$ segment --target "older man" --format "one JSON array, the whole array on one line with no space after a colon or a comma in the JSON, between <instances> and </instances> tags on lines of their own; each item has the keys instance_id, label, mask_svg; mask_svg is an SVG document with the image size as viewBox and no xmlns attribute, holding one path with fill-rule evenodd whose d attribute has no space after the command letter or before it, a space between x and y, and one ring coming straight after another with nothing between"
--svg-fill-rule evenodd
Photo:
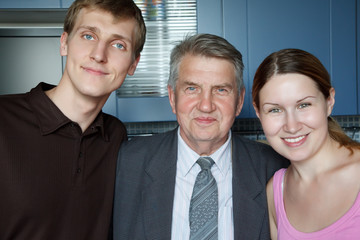
<instances>
[{"instance_id":1,"label":"older man","mask_svg":"<svg viewBox=\"0 0 360 240\"><path fill-rule=\"evenodd\" d=\"M244 101L245 90L242 77L243 65L241 53L223 38L206 33L185 38L172 51L168 88L170 104L179 124L178 128L172 131L150 137L141 137L124 144L119 153L117 172L114 213L114 235L115 239L226 239L269 239L269 232L265 186L267 181L277 169L289 163L279 156L267 145L247 140L233 134L230 130L236 116L240 114Z\"/></svg>"}]
</instances>

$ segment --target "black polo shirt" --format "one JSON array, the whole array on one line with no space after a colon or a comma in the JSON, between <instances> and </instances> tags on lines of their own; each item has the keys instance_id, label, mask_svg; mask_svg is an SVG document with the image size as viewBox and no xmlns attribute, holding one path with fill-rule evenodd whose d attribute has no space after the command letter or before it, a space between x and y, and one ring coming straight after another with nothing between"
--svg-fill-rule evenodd
<instances>
[{"instance_id":1,"label":"black polo shirt","mask_svg":"<svg viewBox=\"0 0 360 240\"><path fill-rule=\"evenodd\" d=\"M54 86L42 83L26 94L8 95L0 96L0 239L43 240L98 240L107 239L111 220L113 202L114 182L117 155L120 144L127 138L125 126L116 118L101 112L90 126L83 134L78 124L68 119L47 96L44 92Z\"/></svg>"}]
</instances>

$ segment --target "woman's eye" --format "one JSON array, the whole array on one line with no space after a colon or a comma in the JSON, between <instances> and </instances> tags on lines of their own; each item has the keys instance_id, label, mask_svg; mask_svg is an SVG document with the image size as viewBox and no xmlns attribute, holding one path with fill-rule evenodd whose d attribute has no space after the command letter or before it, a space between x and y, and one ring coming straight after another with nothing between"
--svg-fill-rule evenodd
<instances>
[{"instance_id":1,"label":"woman's eye","mask_svg":"<svg viewBox=\"0 0 360 240\"><path fill-rule=\"evenodd\" d=\"M120 43L116 43L111 46L114 46L116 48L120 49L124 49L124 45Z\"/></svg>"},{"instance_id":2,"label":"woman's eye","mask_svg":"<svg viewBox=\"0 0 360 240\"><path fill-rule=\"evenodd\" d=\"M306 103L301 103L299 106L300 109L305 108L311 105L312 104Z\"/></svg>"},{"instance_id":3,"label":"woman's eye","mask_svg":"<svg viewBox=\"0 0 360 240\"><path fill-rule=\"evenodd\" d=\"M278 108L274 108L272 109L271 109L267 112L272 113L278 113L282 111Z\"/></svg>"}]
</instances>

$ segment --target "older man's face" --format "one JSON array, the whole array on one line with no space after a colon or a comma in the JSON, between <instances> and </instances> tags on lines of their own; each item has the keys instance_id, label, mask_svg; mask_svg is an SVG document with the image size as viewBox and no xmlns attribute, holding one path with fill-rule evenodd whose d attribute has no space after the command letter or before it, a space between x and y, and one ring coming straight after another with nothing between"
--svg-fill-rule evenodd
<instances>
[{"instance_id":1,"label":"older man's face","mask_svg":"<svg viewBox=\"0 0 360 240\"><path fill-rule=\"evenodd\" d=\"M168 89L170 102L173 111L177 116L177 120L180 126L180 133L185 142L196 152L199 145L208 144L212 145L209 155L226 141L228 136L228 132L232 125L236 116L239 115L243 105L244 92L238 93L236 82L234 67L232 63L226 60L215 58L211 58L200 56L186 55L181 62L179 69L179 78L177 82L175 92L170 88Z\"/></svg>"}]
</instances>

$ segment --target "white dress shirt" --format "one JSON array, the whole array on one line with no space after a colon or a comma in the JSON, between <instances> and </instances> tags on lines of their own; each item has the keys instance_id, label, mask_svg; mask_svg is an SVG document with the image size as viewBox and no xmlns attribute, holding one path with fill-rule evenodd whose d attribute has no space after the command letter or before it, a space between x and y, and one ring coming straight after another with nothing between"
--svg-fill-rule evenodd
<instances>
[{"instance_id":1,"label":"white dress shirt","mask_svg":"<svg viewBox=\"0 0 360 240\"><path fill-rule=\"evenodd\" d=\"M189 218L189 209L193 188L197 175L201 170L200 166L195 163L200 156L189 147L180 136L180 126L178 132L178 144L177 163L176 178L173 209L171 239L174 240L188 240L190 235ZM219 200L218 227L218 240L234 240L233 212L232 209L233 205L232 198L232 174L231 151L231 131L229 131L229 138L216 152L209 156L213 159L215 163L211 170L212 173L217 183Z\"/></svg>"}]
</instances>

